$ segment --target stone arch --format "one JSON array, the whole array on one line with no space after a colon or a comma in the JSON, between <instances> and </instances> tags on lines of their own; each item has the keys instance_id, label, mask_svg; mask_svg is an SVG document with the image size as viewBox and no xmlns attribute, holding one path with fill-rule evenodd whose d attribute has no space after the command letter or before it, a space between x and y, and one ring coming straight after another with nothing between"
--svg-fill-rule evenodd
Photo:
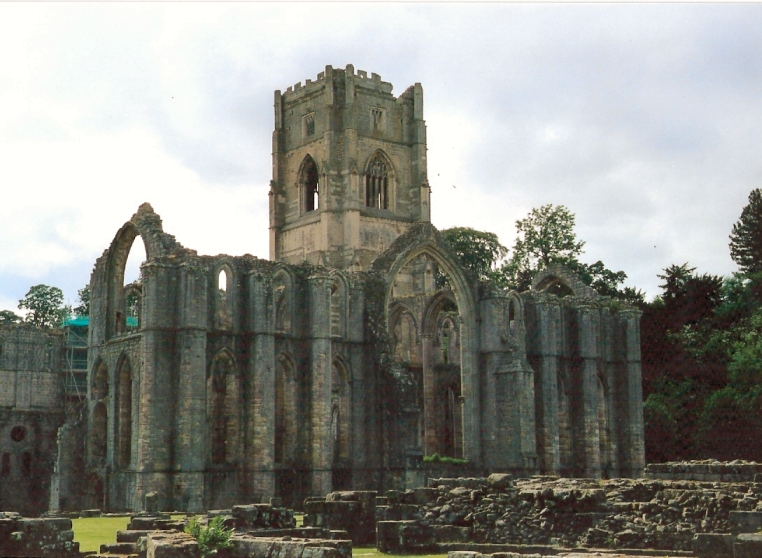
<instances>
[{"instance_id":1,"label":"stone arch","mask_svg":"<svg viewBox=\"0 0 762 558\"><path fill-rule=\"evenodd\" d=\"M377 149L367 160L364 166L363 177L365 206L373 208L390 210L394 211L396 196L395 171L391 160L383 150Z\"/></svg>"},{"instance_id":2,"label":"stone arch","mask_svg":"<svg viewBox=\"0 0 762 558\"><path fill-rule=\"evenodd\" d=\"M566 267L562 265L553 265L538 273L532 281L531 289L540 292L546 291L561 296L571 295L579 297L594 298L598 296L597 292L587 285L585 285L579 277Z\"/></svg>"},{"instance_id":3,"label":"stone arch","mask_svg":"<svg viewBox=\"0 0 762 558\"><path fill-rule=\"evenodd\" d=\"M311 155L307 153L301 164L298 173L297 183L299 191L299 195L301 214L303 214L320 209L320 199L321 191L319 183L319 170L317 164Z\"/></svg>"},{"instance_id":4,"label":"stone arch","mask_svg":"<svg viewBox=\"0 0 762 558\"><path fill-rule=\"evenodd\" d=\"M275 463L293 465L297 459L298 441L298 386L296 376L296 367L293 359L289 353L283 352L277 357L275 395L275 440L274 457Z\"/></svg>"},{"instance_id":5,"label":"stone arch","mask_svg":"<svg viewBox=\"0 0 762 558\"><path fill-rule=\"evenodd\" d=\"M273 277L273 305L275 329L276 333L288 334L292 333L293 315L293 300L294 292L293 290L294 280L291 272L284 267L280 267L275 273Z\"/></svg>"},{"instance_id":6,"label":"stone arch","mask_svg":"<svg viewBox=\"0 0 762 558\"><path fill-rule=\"evenodd\" d=\"M106 335L107 339L119 334L126 332L126 317L124 311L124 276L125 268L130 251L136 237L140 236L145 247L147 264L170 253L182 248L170 235L166 235L162 229L161 220L149 204L145 203L140 206L137 213L126 223L122 226L115 236L108 250L106 276Z\"/></svg>"},{"instance_id":7,"label":"stone arch","mask_svg":"<svg viewBox=\"0 0 762 558\"><path fill-rule=\"evenodd\" d=\"M330 294L330 319L331 337L338 338L344 338L346 335L346 326L348 319L348 286L346 278L343 273L334 270L330 274L331 279Z\"/></svg>"},{"instance_id":8,"label":"stone arch","mask_svg":"<svg viewBox=\"0 0 762 558\"><path fill-rule=\"evenodd\" d=\"M230 263L222 262L215 266L213 280L215 329L222 330L229 330L233 329L233 313L235 293L234 287L237 281Z\"/></svg>"},{"instance_id":9,"label":"stone arch","mask_svg":"<svg viewBox=\"0 0 762 558\"><path fill-rule=\"evenodd\" d=\"M131 462L133 412L133 375L131 363L129 357L123 353L118 360L116 378L115 430L114 435L115 444L114 461L116 467L123 469L128 468Z\"/></svg>"},{"instance_id":10,"label":"stone arch","mask_svg":"<svg viewBox=\"0 0 762 558\"><path fill-rule=\"evenodd\" d=\"M224 348L212 359L207 377L206 404L207 409L208 457L209 463L214 466L233 465L239 462L242 426L241 405L241 387L234 356L229 349Z\"/></svg>"},{"instance_id":11,"label":"stone arch","mask_svg":"<svg viewBox=\"0 0 762 558\"><path fill-rule=\"evenodd\" d=\"M457 260L449 251L433 226L427 223L422 223L410 228L408 232L397 239L384 254L380 255L373 264L372 269L385 274L386 280L385 308L390 308L395 277L403 267L417 257L424 255L436 263L439 270L447 276L460 319L461 356L460 360L461 372L462 431L463 457L478 466L482 463L480 416L481 416L478 344L476 324L477 312L474 290ZM430 439L430 427L425 426L427 440ZM425 330L427 320L423 319L421 328Z\"/></svg>"}]
</instances>

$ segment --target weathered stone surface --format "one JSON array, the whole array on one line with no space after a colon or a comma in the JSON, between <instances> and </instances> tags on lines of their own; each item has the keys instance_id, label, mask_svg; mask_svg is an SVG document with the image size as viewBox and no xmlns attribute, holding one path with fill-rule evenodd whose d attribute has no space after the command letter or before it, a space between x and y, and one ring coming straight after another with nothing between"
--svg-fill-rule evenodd
<instances>
[{"instance_id":1,"label":"weathered stone surface","mask_svg":"<svg viewBox=\"0 0 762 558\"><path fill-rule=\"evenodd\" d=\"M762 554L762 534L751 534L745 533L737 536L733 546L733 554L734 558L759 558Z\"/></svg>"},{"instance_id":2,"label":"weathered stone surface","mask_svg":"<svg viewBox=\"0 0 762 558\"><path fill-rule=\"evenodd\" d=\"M697 533L694 537L692 543L692 549L695 555L701 558L733 558L733 545L735 540L734 536L730 534L710 533Z\"/></svg>"},{"instance_id":3,"label":"weathered stone surface","mask_svg":"<svg viewBox=\"0 0 762 558\"><path fill-rule=\"evenodd\" d=\"M152 532L147 535L147 542L146 546L147 554L147 558L200 558L200 554L196 540L188 534L177 532Z\"/></svg>"}]
</instances>

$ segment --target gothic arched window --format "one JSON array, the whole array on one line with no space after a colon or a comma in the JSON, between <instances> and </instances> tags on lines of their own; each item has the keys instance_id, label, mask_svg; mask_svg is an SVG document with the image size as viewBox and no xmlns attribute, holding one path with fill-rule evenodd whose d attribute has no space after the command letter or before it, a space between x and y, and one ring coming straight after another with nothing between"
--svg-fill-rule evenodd
<instances>
[{"instance_id":1,"label":"gothic arched window","mask_svg":"<svg viewBox=\"0 0 762 558\"><path fill-rule=\"evenodd\" d=\"M375 155L369 164L365 178L366 188L366 206L382 209L389 209L388 197L389 185L389 172L386 164L380 155Z\"/></svg>"},{"instance_id":2,"label":"gothic arched window","mask_svg":"<svg viewBox=\"0 0 762 558\"><path fill-rule=\"evenodd\" d=\"M318 171L317 166L312 157L308 155L303 162L300 174L300 185L302 193L302 201L303 213L313 211L319 209L319 188Z\"/></svg>"}]
</instances>

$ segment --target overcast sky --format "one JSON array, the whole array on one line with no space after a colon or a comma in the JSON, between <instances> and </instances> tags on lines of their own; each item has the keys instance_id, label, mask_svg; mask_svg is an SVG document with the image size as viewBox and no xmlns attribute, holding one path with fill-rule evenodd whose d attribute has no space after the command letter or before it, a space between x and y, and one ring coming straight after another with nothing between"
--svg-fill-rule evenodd
<instances>
[{"instance_id":1,"label":"overcast sky","mask_svg":"<svg viewBox=\"0 0 762 558\"><path fill-rule=\"evenodd\" d=\"M658 275L665 266L687 262L702 272L727 275L736 270L728 251L728 236L752 189L762 186L762 4L585 5L352 3L36 4L0 3L0 308L14 309L32 284L58 285L71 303L88 280L94 263L126 220L147 200L162 217L165 230L198 253L268 256L268 185L270 178L273 91L316 76L327 64L341 69L349 63L393 83L395 96L417 81L424 85L433 222L437 227L466 226L496 232L505 246L514 244L515 221L542 204L563 204L576 214L578 237L586 242L583 262L603 261L610 269L627 272L627 284L658 295Z\"/></svg>"}]
</instances>

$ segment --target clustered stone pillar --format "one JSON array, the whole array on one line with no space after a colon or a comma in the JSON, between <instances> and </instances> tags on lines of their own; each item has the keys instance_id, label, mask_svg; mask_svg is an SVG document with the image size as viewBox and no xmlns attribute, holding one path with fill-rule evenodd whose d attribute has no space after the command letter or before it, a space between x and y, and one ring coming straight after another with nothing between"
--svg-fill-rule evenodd
<instances>
[{"instance_id":1,"label":"clustered stone pillar","mask_svg":"<svg viewBox=\"0 0 762 558\"><path fill-rule=\"evenodd\" d=\"M621 473L633 478L642 477L645 466L645 457L643 411L642 381L640 339L640 322L641 312L634 308L620 312L624 337L624 347L626 371L625 377L621 383L623 393L621 399L625 403L622 410L626 419L621 423L627 426L621 434L621 439L626 449L625 458L621 465Z\"/></svg>"},{"instance_id":2,"label":"clustered stone pillar","mask_svg":"<svg viewBox=\"0 0 762 558\"><path fill-rule=\"evenodd\" d=\"M174 477L172 494L174 509L197 512L203 510L205 454L205 437L202 433L206 431L206 375L207 281L202 269L186 266L181 270L180 287L182 293L177 338L177 347L179 355L179 371L177 379L177 398L175 418L175 450Z\"/></svg>"},{"instance_id":3,"label":"clustered stone pillar","mask_svg":"<svg viewBox=\"0 0 762 558\"><path fill-rule=\"evenodd\" d=\"M582 442L578 465L581 469L582 477L601 478L600 436L598 418L598 365L600 357L599 347L600 329L600 318L597 309L585 307L581 307L576 310L578 327L577 331L578 335L576 340L578 349L578 356L581 361L580 378L579 386L580 390L578 404L582 404L579 410L577 428L580 434L578 439Z\"/></svg>"},{"instance_id":4,"label":"clustered stone pillar","mask_svg":"<svg viewBox=\"0 0 762 558\"><path fill-rule=\"evenodd\" d=\"M258 496L264 499L275 495L274 455L275 421L275 355L273 315L271 301L271 286L269 277L261 273L254 272L249 275L249 312L251 332L249 375L246 383L247 395L246 399L250 402L246 423L247 443L246 461L249 472L249 478L246 482L250 497Z\"/></svg>"},{"instance_id":5,"label":"clustered stone pillar","mask_svg":"<svg viewBox=\"0 0 762 558\"><path fill-rule=\"evenodd\" d=\"M311 449L312 473L312 495L323 495L332 491L332 460L333 454L331 398L331 318L330 295L331 281L329 277L324 275L314 275L309 278L310 335L311 387L311 421L312 444Z\"/></svg>"}]
</instances>

